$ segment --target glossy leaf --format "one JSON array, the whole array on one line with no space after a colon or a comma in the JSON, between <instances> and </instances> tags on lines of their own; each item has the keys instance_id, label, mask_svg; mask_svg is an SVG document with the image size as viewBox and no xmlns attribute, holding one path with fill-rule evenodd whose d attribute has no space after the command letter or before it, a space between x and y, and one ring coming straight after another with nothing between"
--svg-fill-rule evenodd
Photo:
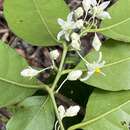
<instances>
[{"instance_id":1,"label":"glossy leaf","mask_svg":"<svg viewBox=\"0 0 130 130\"><path fill-rule=\"evenodd\" d=\"M103 60L107 61L106 62L105 66L102 68L102 72L106 74L106 76L104 76L98 73L96 73L86 81L84 81L84 83L100 88L106 90L116 91L123 90L129 90L130 88L130 51L130 44L128 43L124 43L117 41L111 40L109 40L105 43L104 43L101 49L103 56ZM95 60L97 60L99 55L97 52L93 51L86 56L86 59L91 63ZM82 69L83 71L87 71L86 67L85 66L83 61L81 61L81 62L77 67L78 69Z\"/></svg>"},{"instance_id":2,"label":"glossy leaf","mask_svg":"<svg viewBox=\"0 0 130 130\"><path fill-rule=\"evenodd\" d=\"M0 42L0 105L1 107L4 106L16 103L19 101L32 94L37 90L32 87L36 88L38 87L38 83L37 81L33 79L29 80L28 78L23 78L20 74L21 70L28 66L28 65L25 60L12 49L8 47L8 45L3 44L5 43Z\"/></svg>"},{"instance_id":3,"label":"glossy leaf","mask_svg":"<svg viewBox=\"0 0 130 130\"><path fill-rule=\"evenodd\" d=\"M86 114L82 123L76 125L70 128L69 130L73 130L77 128L81 128L84 130L122 130L128 130L130 121L130 91L111 92L109 92L99 90L95 90L97 91L94 91L89 100L87 107Z\"/></svg>"},{"instance_id":4,"label":"glossy leaf","mask_svg":"<svg viewBox=\"0 0 130 130\"><path fill-rule=\"evenodd\" d=\"M54 125L55 117L53 107L51 103L51 101L49 97L42 97L36 96L38 97L31 97L26 99L21 103L19 104L19 108L16 113L9 121L7 125L7 130L52 130Z\"/></svg>"},{"instance_id":5,"label":"glossy leaf","mask_svg":"<svg viewBox=\"0 0 130 130\"><path fill-rule=\"evenodd\" d=\"M105 35L113 39L127 42L130 42L130 15L129 11L130 13L130 0L118 0L113 6L108 9L108 11L110 14L112 18L113 19L108 20L108 19L102 21L101 25L101 29L98 30L103 33Z\"/></svg>"},{"instance_id":6,"label":"glossy leaf","mask_svg":"<svg viewBox=\"0 0 130 130\"><path fill-rule=\"evenodd\" d=\"M59 31L60 31L60 27L57 22L57 19L61 17L62 18L66 18L67 15L69 11L68 12L68 8L64 1L65 0L15 0L11 1L9 0L5 0L4 3L4 14L8 23L9 26L14 33L21 38L31 44L43 46L46 46L58 44L56 40L56 36Z\"/></svg>"}]
</instances>

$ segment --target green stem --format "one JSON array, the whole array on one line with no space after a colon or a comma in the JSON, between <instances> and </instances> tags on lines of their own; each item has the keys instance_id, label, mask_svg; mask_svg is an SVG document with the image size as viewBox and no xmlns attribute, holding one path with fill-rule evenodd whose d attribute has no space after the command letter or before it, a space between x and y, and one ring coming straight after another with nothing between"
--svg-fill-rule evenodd
<instances>
[{"instance_id":1,"label":"green stem","mask_svg":"<svg viewBox=\"0 0 130 130\"><path fill-rule=\"evenodd\" d=\"M65 59L67 52L68 48L66 44L67 43L63 43L63 52L61 62L59 67L58 72L54 81L54 82L52 86L52 90L54 90L57 85L58 82L62 74L61 75L63 67Z\"/></svg>"},{"instance_id":2,"label":"green stem","mask_svg":"<svg viewBox=\"0 0 130 130\"><path fill-rule=\"evenodd\" d=\"M50 96L52 100L53 105L55 110L56 115L60 125L60 129L63 130L65 130L63 125L62 120L59 114L56 102L53 92L50 92Z\"/></svg>"}]
</instances>

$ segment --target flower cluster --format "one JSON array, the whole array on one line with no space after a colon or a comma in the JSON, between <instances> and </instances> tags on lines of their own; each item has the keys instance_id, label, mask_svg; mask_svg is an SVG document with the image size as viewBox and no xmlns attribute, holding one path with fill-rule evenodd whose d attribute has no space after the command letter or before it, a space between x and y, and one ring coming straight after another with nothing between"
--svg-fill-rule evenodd
<instances>
[{"instance_id":1,"label":"flower cluster","mask_svg":"<svg viewBox=\"0 0 130 130\"><path fill-rule=\"evenodd\" d=\"M62 30L58 33L57 38L59 40L61 40L61 38L67 41L71 46L71 48L73 48L84 62L87 69L87 76L83 78L81 78L82 74L82 70L78 70L70 72L66 80L75 80L79 79L82 81L88 80L95 72L105 75L102 71L101 73L101 68L104 66L105 62L106 61L102 61L102 53L100 50L102 44L96 32L95 33L92 43L92 47L95 48L93 49L99 53L99 59L98 57L97 61L92 61L94 62L90 63L83 57L82 56L79 51L81 50L81 38L83 33L81 33L85 30L93 28L97 28L97 22L98 20L111 19L111 18L110 14L106 11L104 10L109 6L110 2L110 1L101 2L103 1L101 0L83 0L82 3L82 5L75 10L69 13L67 17L67 21L64 21L64 20L60 18L58 19L58 23L61 27Z\"/></svg>"}]
</instances>

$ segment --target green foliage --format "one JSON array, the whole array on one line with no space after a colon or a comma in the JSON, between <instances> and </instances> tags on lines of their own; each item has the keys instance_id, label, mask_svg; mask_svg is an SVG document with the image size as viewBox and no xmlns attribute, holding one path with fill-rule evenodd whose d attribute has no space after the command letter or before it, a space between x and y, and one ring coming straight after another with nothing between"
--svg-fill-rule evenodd
<instances>
[{"instance_id":1,"label":"green foliage","mask_svg":"<svg viewBox=\"0 0 130 130\"><path fill-rule=\"evenodd\" d=\"M111 92L108 92L99 90L95 90L91 96L88 103L87 108L86 115L83 120L82 123L76 125L70 128L69 129L69 130L73 130L77 128L81 128L84 130L88 130L92 129L103 130L107 129L112 130L127 130L128 126L129 128L130 116L130 101L129 103L130 97L130 91Z\"/></svg>"},{"instance_id":2,"label":"green foliage","mask_svg":"<svg viewBox=\"0 0 130 130\"><path fill-rule=\"evenodd\" d=\"M130 0L119 0L109 9L108 10L108 11L110 14L112 18L113 19L107 20L107 19L103 21L102 20L101 27L100 31L105 35L116 40L124 41L126 42L130 42L130 29L128 29L130 26L130 7L129 9L130 4Z\"/></svg>"},{"instance_id":3,"label":"green foliage","mask_svg":"<svg viewBox=\"0 0 130 130\"><path fill-rule=\"evenodd\" d=\"M33 96L26 99L22 102L19 105L19 107L16 113L10 120L7 125L7 130L52 130L53 128L54 123L55 119L53 107L51 101L49 97L44 97L36 96L38 97Z\"/></svg>"},{"instance_id":4,"label":"green foliage","mask_svg":"<svg viewBox=\"0 0 130 130\"><path fill-rule=\"evenodd\" d=\"M23 78L20 74L21 70L24 70L22 69L28 66L28 65L25 60L12 49L8 47L5 43L0 42L0 77L0 105L1 107L17 103L18 102L28 96L33 94L36 90L37 86L39 83L34 79L28 80L30 79Z\"/></svg>"},{"instance_id":5,"label":"green foliage","mask_svg":"<svg viewBox=\"0 0 130 130\"><path fill-rule=\"evenodd\" d=\"M109 10L108 8L109 14L105 10L109 3L105 3L99 8L100 3L96 3L95 8L93 4L84 7L85 4L79 8L77 15L75 10L69 17L66 22L61 19L66 19L69 9L63 0L5 0L4 5L4 14L11 30L18 36L32 45L47 46L53 46L59 44L56 38L58 32L62 30L59 37L63 36L64 41L60 41L63 47L62 57L59 57L60 53L56 50L53 54L61 60L59 66L55 62L57 59L51 59L53 67L49 66L39 71L33 68L29 68L26 72L25 77L21 76L20 72L28 66L25 60L12 49L4 43L0 42L0 107L15 107L16 110L7 124L7 130L64 130L71 125L81 120L84 114L84 109L87 105L85 117L82 122L67 129L70 130L74 130L79 128L85 130L128 130L130 123L130 55L130 12L130 7L129 9L130 0L118 0ZM92 47L96 50L92 50L83 58L82 56L81 37L85 35L89 32L100 32L109 38L111 38L102 44L98 35L94 34L97 36L93 38ZM56 75L51 83L48 78L48 86L33 77L36 76L40 73L45 71L47 69L51 69ZM71 109L73 104L79 104L81 108L80 115L78 115L78 121L71 119L67 120L67 118L63 121L64 117L71 117L77 114L77 108ZM99 51L102 52L103 56L102 60L106 61L105 65L101 69L98 62L98 66L96 62L99 56ZM78 58L69 58L67 52L75 56L75 53L70 53L73 49L81 59L80 63L73 69L73 67L77 64ZM81 82L80 79L90 72L96 72L96 69L100 72L94 73L87 81ZM89 10L90 16L86 17L82 14L89 13L85 10ZM100 28L98 28L98 22L101 22L97 18L102 19ZM65 77L69 72L73 72L70 77ZM59 104L63 104L62 110L58 109ZM62 28L61 30L58 24L57 19L60 18L59 23ZM100 70L106 74L106 76L101 75ZM66 69L70 65L72 69ZM88 60L87 68L85 64ZM82 21L86 18L87 22ZM33 78L27 78L27 75ZM94 87L97 88L92 92ZM66 108L70 107L71 111ZM59 95L57 93L61 90ZM109 19L111 15L112 19ZM128 90L126 91L120 91L122 90ZM66 123L70 121L72 123ZM69 81L65 83L68 79ZM36 91L40 89L37 93ZM91 91L92 95L90 97Z\"/></svg>"},{"instance_id":6,"label":"green foliage","mask_svg":"<svg viewBox=\"0 0 130 130\"><path fill-rule=\"evenodd\" d=\"M63 0L15 0L11 1L9 0L5 0L4 5L4 14L8 22L9 26L14 33L17 33L15 34L29 43L34 45L45 46L50 46L58 44L56 40L57 33L58 33L60 29L57 23L57 19L61 17L62 18L66 18L67 15L69 11L67 6Z\"/></svg>"},{"instance_id":7,"label":"green foliage","mask_svg":"<svg viewBox=\"0 0 130 130\"><path fill-rule=\"evenodd\" d=\"M129 43L125 43L117 41L111 40L109 40L104 43L103 44L101 49L103 56L103 60L107 61L106 62L105 66L102 68L102 72L106 74L106 76L104 76L100 74L96 73L86 81L85 82L85 83L102 89L107 90L115 91L124 90L129 90L130 88L130 68L130 47ZM98 56L97 52L93 51L86 56L87 62L88 60L91 64L96 58L96 61ZM77 67L76 69L81 69L84 71L86 71L86 68L83 61L81 61Z\"/></svg>"}]
</instances>

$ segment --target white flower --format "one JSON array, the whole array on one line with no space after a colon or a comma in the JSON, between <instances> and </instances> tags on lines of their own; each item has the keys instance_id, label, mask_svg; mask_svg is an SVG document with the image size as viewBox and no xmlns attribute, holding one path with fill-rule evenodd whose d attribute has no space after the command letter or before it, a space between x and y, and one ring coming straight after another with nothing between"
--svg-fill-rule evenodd
<instances>
[{"instance_id":1,"label":"white flower","mask_svg":"<svg viewBox=\"0 0 130 130\"><path fill-rule=\"evenodd\" d=\"M51 69L54 67L50 66L41 70L37 70L32 68L33 67L28 66L28 68L27 68L23 70L22 70L20 74L22 75L20 76L26 77L30 77L31 78L38 75L40 73L46 70Z\"/></svg>"},{"instance_id":2,"label":"white flower","mask_svg":"<svg viewBox=\"0 0 130 130\"><path fill-rule=\"evenodd\" d=\"M67 21L62 20L64 19L58 18L58 24L61 26L62 30L63 31L61 31L57 34L57 38L59 41L61 37L64 36L66 37L64 38L68 41L70 41L70 38L69 37L71 32L74 28L75 21L74 23L73 18L73 14L75 13L71 12L72 13L69 13L67 17Z\"/></svg>"},{"instance_id":3,"label":"white flower","mask_svg":"<svg viewBox=\"0 0 130 130\"><path fill-rule=\"evenodd\" d=\"M81 50L81 42L76 40L72 40L71 45L74 50Z\"/></svg>"},{"instance_id":4,"label":"white flower","mask_svg":"<svg viewBox=\"0 0 130 130\"><path fill-rule=\"evenodd\" d=\"M80 20L77 20L74 25L75 27L75 28L79 29L83 28L84 24L84 22L81 18Z\"/></svg>"},{"instance_id":5,"label":"white flower","mask_svg":"<svg viewBox=\"0 0 130 130\"><path fill-rule=\"evenodd\" d=\"M39 74L39 71L34 69L29 66L29 67L21 71L21 76L26 77L33 77Z\"/></svg>"},{"instance_id":6,"label":"white flower","mask_svg":"<svg viewBox=\"0 0 130 130\"><path fill-rule=\"evenodd\" d=\"M80 78L82 74L82 71L80 70L74 70L72 71L68 74L67 79L71 81L74 81Z\"/></svg>"},{"instance_id":7,"label":"white flower","mask_svg":"<svg viewBox=\"0 0 130 130\"><path fill-rule=\"evenodd\" d=\"M81 108L77 105L73 106L71 106L67 109L65 110L64 106L62 105L61 105L58 107L58 111L61 118L62 119L65 117L72 117L77 115L80 109Z\"/></svg>"},{"instance_id":8,"label":"white flower","mask_svg":"<svg viewBox=\"0 0 130 130\"><path fill-rule=\"evenodd\" d=\"M81 17L82 15L83 17L84 11L82 7L78 7L74 12L74 14L76 18L77 19Z\"/></svg>"},{"instance_id":9,"label":"white flower","mask_svg":"<svg viewBox=\"0 0 130 130\"><path fill-rule=\"evenodd\" d=\"M78 50L82 49L79 47L81 46L80 35L76 33L72 33L71 38L72 42L71 43L71 47L72 45L73 49Z\"/></svg>"},{"instance_id":10,"label":"white flower","mask_svg":"<svg viewBox=\"0 0 130 130\"><path fill-rule=\"evenodd\" d=\"M67 109L65 114L67 118L68 117L72 117L77 115L80 109L81 108L77 105L73 106L71 106Z\"/></svg>"},{"instance_id":11,"label":"white flower","mask_svg":"<svg viewBox=\"0 0 130 130\"><path fill-rule=\"evenodd\" d=\"M59 56L60 55L58 51L59 50L54 50L50 52L50 55L52 60L56 60Z\"/></svg>"},{"instance_id":12,"label":"white flower","mask_svg":"<svg viewBox=\"0 0 130 130\"><path fill-rule=\"evenodd\" d=\"M65 116L65 109L63 105L61 105L58 107L58 111L61 118L62 120Z\"/></svg>"},{"instance_id":13,"label":"white flower","mask_svg":"<svg viewBox=\"0 0 130 130\"><path fill-rule=\"evenodd\" d=\"M111 19L111 18L110 14L106 11L104 11L108 6L110 3L110 1L106 1L100 4L96 1L98 0L83 0L83 2L82 3L84 8L87 13L89 12L89 13L93 15L93 17L96 17L103 20L104 19Z\"/></svg>"},{"instance_id":14,"label":"white flower","mask_svg":"<svg viewBox=\"0 0 130 130\"><path fill-rule=\"evenodd\" d=\"M80 79L81 81L85 81L89 79L95 72L98 73L99 73L105 76L105 75L101 70L102 66L103 67L105 63L105 61L102 61L102 54L103 53L99 52L99 57L97 61L98 62L88 63L86 60L86 65L88 70L87 75L86 77Z\"/></svg>"},{"instance_id":15,"label":"white flower","mask_svg":"<svg viewBox=\"0 0 130 130\"><path fill-rule=\"evenodd\" d=\"M99 51L102 44L96 33L95 34L92 44L93 48L97 51Z\"/></svg>"},{"instance_id":16,"label":"white flower","mask_svg":"<svg viewBox=\"0 0 130 130\"><path fill-rule=\"evenodd\" d=\"M89 8L90 10L91 4L91 0L83 0L82 3L83 7L86 12L86 16L87 15Z\"/></svg>"}]
</instances>

